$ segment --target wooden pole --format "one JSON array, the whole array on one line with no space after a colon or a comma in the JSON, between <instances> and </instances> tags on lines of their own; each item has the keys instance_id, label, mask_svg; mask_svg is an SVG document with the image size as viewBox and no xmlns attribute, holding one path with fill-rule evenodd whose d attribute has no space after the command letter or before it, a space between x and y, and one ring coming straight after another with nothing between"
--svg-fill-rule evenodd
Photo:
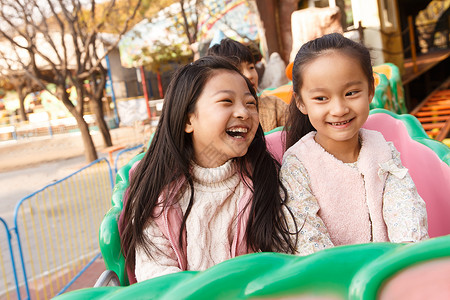
<instances>
[{"instance_id":1,"label":"wooden pole","mask_svg":"<svg viewBox=\"0 0 450 300\"><path fill-rule=\"evenodd\" d=\"M414 73L417 73L418 71L417 63L416 50L414 32L415 32L414 29L412 16L408 16L408 21L409 33L411 52L411 57L413 65L413 69Z\"/></svg>"}]
</instances>

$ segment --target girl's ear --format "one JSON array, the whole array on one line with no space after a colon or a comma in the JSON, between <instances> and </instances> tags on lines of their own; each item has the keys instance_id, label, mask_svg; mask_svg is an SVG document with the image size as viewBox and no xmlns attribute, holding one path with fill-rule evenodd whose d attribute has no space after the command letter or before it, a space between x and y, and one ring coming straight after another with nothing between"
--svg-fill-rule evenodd
<instances>
[{"instance_id":1,"label":"girl's ear","mask_svg":"<svg viewBox=\"0 0 450 300\"><path fill-rule=\"evenodd\" d=\"M307 115L307 111L306 108L300 98L298 94L294 92L293 93L293 94L297 108L305 115Z\"/></svg>"},{"instance_id":2,"label":"girl's ear","mask_svg":"<svg viewBox=\"0 0 450 300\"><path fill-rule=\"evenodd\" d=\"M188 133L192 133L194 130L193 126L191 121L194 116L194 114L188 114L188 118L185 125L185 132Z\"/></svg>"}]
</instances>

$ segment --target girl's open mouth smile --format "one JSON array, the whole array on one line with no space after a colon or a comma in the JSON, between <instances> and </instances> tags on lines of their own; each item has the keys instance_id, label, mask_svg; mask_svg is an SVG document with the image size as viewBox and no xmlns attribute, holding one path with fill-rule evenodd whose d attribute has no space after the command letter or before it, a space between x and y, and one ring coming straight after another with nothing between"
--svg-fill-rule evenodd
<instances>
[{"instance_id":1,"label":"girl's open mouth smile","mask_svg":"<svg viewBox=\"0 0 450 300\"><path fill-rule=\"evenodd\" d=\"M231 128L226 130L226 133L233 138L241 139L245 138L248 131L248 128L242 127L234 127L236 128Z\"/></svg>"},{"instance_id":2,"label":"girl's open mouth smile","mask_svg":"<svg viewBox=\"0 0 450 300\"><path fill-rule=\"evenodd\" d=\"M328 122L328 124L329 124L336 127L346 127L344 126L350 123L350 122L354 120L354 118L351 119L339 122Z\"/></svg>"}]
</instances>

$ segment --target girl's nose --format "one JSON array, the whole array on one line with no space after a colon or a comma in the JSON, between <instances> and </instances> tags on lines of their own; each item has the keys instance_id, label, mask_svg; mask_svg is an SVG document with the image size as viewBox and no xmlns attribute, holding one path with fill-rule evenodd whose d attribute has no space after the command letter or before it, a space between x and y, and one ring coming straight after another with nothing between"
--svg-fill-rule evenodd
<instances>
[{"instance_id":1,"label":"girl's nose","mask_svg":"<svg viewBox=\"0 0 450 300\"><path fill-rule=\"evenodd\" d=\"M241 104L236 104L236 106L234 112L234 117L245 120L245 119L249 118L250 113L248 108L245 105Z\"/></svg>"},{"instance_id":2,"label":"girl's nose","mask_svg":"<svg viewBox=\"0 0 450 300\"><path fill-rule=\"evenodd\" d=\"M332 102L332 107L330 112L332 115L341 116L347 114L349 111L349 109L345 100L340 98L334 98Z\"/></svg>"}]
</instances>

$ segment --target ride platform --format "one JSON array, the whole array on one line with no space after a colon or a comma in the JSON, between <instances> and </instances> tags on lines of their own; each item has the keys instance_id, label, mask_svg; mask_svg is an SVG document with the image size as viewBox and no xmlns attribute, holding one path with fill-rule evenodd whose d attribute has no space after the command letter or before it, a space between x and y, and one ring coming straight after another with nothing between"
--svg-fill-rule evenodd
<instances>
[{"instance_id":1,"label":"ride platform","mask_svg":"<svg viewBox=\"0 0 450 300\"><path fill-rule=\"evenodd\" d=\"M450 76L446 81L421 102L411 113L413 115L417 118L422 125L428 135L435 140L442 141L449 136L450 128Z\"/></svg>"},{"instance_id":2,"label":"ride platform","mask_svg":"<svg viewBox=\"0 0 450 300\"><path fill-rule=\"evenodd\" d=\"M450 49L441 49L443 50L430 51L429 53L418 55L416 63L416 71L413 62L410 57L404 60L404 71L402 74L402 84L404 88L407 109L411 112L418 106L449 77L450 61Z\"/></svg>"}]
</instances>

